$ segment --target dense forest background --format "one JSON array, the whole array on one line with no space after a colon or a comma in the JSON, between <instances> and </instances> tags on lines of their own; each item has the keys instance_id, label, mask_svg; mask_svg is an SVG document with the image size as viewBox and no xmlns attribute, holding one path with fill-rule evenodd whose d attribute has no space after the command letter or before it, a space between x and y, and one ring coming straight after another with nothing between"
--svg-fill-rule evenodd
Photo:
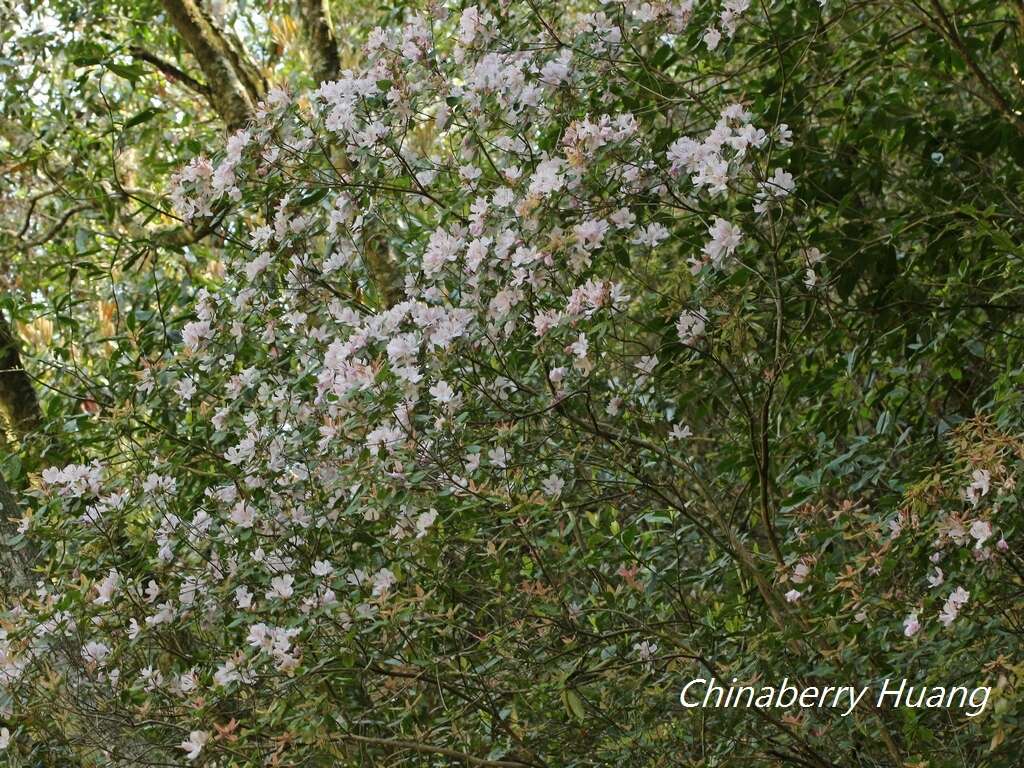
<instances>
[{"instance_id":1,"label":"dense forest background","mask_svg":"<svg viewBox=\"0 0 1024 768\"><path fill-rule=\"evenodd\" d=\"M363 3L350 0L2 2L0 24L0 408L6 421L0 465L0 719L10 765L587 765L1012 766L1020 764L1024 560L1016 476L1024 464L1024 1L787 0L714 3L481 2L480 33L466 3ZM586 326L619 299L604 292L546 358L532 332L545 290L531 272L524 336L490 304L480 345L421 363L438 411L394 420L418 448L390 455L382 419L420 396L386 340L407 302L491 294L471 280L414 294L424 249L439 248L434 227L477 238L473 190L515 183L502 130L520 140L531 190L513 216L548 256L592 236L573 228L580 213L626 208L647 234L598 249L604 230L550 279L570 296L574 277L628 287L630 310ZM723 679L861 682L904 674L932 685L992 685L991 705L976 719L951 710L866 709L842 720L832 712L683 711L677 691L699 672ZM742 129L724 105L740 104L769 137L748 178L723 184L731 218L744 229L737 269L712 271L735 244L690 267L718 219L718 193L674 190L681 136ZM320 84L353 79L381 38L395 30L395 59L355 89L370 116L436 91L438 106L400 113L408 130L390 160L311 114ZM366 337L385 340L366 366L397 376L353 411L332 402L316 361L331 360L329 325L357 327L349 312L370 319ZM232 158L228 137L243 129L280 137L280 160L238 159L238 192L200 211L197 157ZM540 89L536 104L513 108L450 67L516 48L544 58L522 71ZM604 125L616 155L587 154L557 205L537 170L583 133L579 121L606 113L636 120ZM631 187L629 131L636 131L657 184ZM203 359L211 324L233 330L235 346ZM216 536L185 535L174 525L208 509ZM306 260L337 254L345 269L300 279ZM792 181L776 214L750 207ZM252 313L230 303L250 281L257 298ZM268 517L256 525L235 504L238 493ZM571 49L579 75L551 65ZM339 245L336 225L356 233L350 248Z\"/></svg>"}]
</instances>

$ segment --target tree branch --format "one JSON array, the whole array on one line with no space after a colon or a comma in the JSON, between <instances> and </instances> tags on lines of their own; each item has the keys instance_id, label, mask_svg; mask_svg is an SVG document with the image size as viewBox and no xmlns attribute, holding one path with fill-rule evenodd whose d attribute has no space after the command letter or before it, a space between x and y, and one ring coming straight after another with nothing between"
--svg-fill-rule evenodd
<instances>
[{"instance_id":1,"label":"tree branch","mask_svg":"<svg viewBox=\"0 0 1024 768\"><path fill-rule=\"evenodd\" d=\"M24 240L11 249L26 251L44 244L53 238L67 223L74 215L91 208L90 204L80 204L65 210L55 224L42 234L35 238L30 240ZM9 230L3 230L4 233L11 235L18 239L22 238L25 228L24 226L19 234Z\"/></svg>"},{"instance_id":2,"label":"tree branch","mask_svg":"<svg viewBox=\"0 0 1024 768\"><path fill-rule=\"evenodd\" d=\"M930 3L938 18L941 32L959 54L982 88L991 106L1009 119L1020 134L1024 135L1024 117L1015 110L1003 94L982 69L973 56L960 36L955 24L947 14L943 6L939 0L930 0Z\"/></svg>"},{"instance_id":3,"label":"tree branch","mask_svg":"<svg viewBox=\"0 0 1024 768\"><path fill-rule=\"evenodd\" d=\"M494 768L524 768L532 763L515 760L492 760L481 758L449 748L437 746L406 740L369 737L352 734L342 734L338 737L342 740L403 750L410 750L418 753L443 755L463 762L470 765Z\"/></svg>"},{"instance_id":4,"label":"tree branch","mask_svg":"<svg viewBox=\"0 0 1024 768\"><path fill-rule=\"evenodd\" d=\"M211 94L209 86L197 80L172 64L146 51L138 46L132 46L129 50L133 57L151 64L172 81L178 82L193 91L209 99Z\"/></svg>"},{"instance_id":5,"label":"tree branch","mask_svg":"<svg viewBox=\"0 0 1024 768\"><path fill-rule=\"evenodd\" d=\"M212 20L194 0L161 0L170 20L190 50L204 75L210 91L208 101L231 131L244 127L253 114L256 104L262 95L261 85L253 76L256 67L242 61L241 55L215 26Z\"/></svg>"}]
</instances>

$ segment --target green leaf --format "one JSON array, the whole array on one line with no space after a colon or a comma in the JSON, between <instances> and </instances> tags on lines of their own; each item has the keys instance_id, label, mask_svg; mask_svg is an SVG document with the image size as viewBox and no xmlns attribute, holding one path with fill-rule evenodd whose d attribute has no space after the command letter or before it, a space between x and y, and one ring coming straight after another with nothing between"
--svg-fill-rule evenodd
<instances>
[{"instance_id":1,"label":"green leaf","mask_svg":"<svg viewBox=\"0 0 1024 768\"><path fill-rule=\"evenodd\" d=\"M132 117L125 123L124 128L126 129L148 122L161 112L161 110L154 108L146 108Z\"/></svg>"},{"instance_id":2,"label":"green leaf","mask_svg":"<svg viewBox=\"0 0 1024 768\"><path fill-rule=\"evenodd\" d=\"M585 719L585 712L582 701L577 693L572 689L568 688L563 691L563 702L567 712L581 722Z\"/></svg>"},{"instance_id":3,"label":"green leaf","mask_svg":"<svg viewBox=\"0 0 1024 768\"><path fill-rule=\"evenodd\" d=\"M146 73L145 69L139 65L127 65L110 62L106 62L105 66L111 71L128 80L134 83Z\"/></svg>"}]
</instances>

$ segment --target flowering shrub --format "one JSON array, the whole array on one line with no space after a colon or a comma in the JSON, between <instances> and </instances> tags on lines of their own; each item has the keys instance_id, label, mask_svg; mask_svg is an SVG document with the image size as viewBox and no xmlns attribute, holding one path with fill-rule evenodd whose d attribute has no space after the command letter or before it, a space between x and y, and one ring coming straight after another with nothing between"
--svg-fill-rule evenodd
<instances>
[{"instance_id":1,"label":"flowering shrub","mask_svg":"<svg viewBox=\"0 0 1024 768\"><path fill-rule=\"evenodd\" d=\"M962 427L948 465L909 489L874 498L844 489L843 471L858 447L811 482L799 464L817 425L800 422L801 370L816 354L807 330L829 306L830 261L807 232L799 179L786 170L792 131L751 107L742 72L725 72L732 40L771 21L742 0L720 4L508 5L415 15L400 29L373 32L360 67L306 95L272 89L252 125L232 135L215 160L199 156L176 176L171 199L189 223L223 217L225 277L201 290L175 350L148 359L112 451L43 472L22 532L49 556L35 592L10 604L0 644L5 714L15 725L48 708L60 712L61 733L99 763L316 764L398 753L417 765L453 757L497 765L657 765L669 754L726 765L737 742L718 741L710 755L693 714L678 707L679 682L696 668L743 679L780 672L827 679L884 676L919 653L961 660L983 675L1012 675L998 654L1014 618L958 640L976 605L998 600L997 575L1005 571L1020 443L981 419ZM859 712L829 744L825 715L806 713L792 720L725 711L706 714L719 729L743 726L760 750L793 764L832 765L835 748L881 762L902 757L896 723ZM1002 734L998 705L983 727Z\"/></svg>"}]
</instances>

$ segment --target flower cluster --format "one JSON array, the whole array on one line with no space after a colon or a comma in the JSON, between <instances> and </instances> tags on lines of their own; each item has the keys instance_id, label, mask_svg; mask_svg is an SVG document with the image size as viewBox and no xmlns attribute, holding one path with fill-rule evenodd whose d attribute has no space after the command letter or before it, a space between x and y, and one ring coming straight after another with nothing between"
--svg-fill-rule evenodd
<instances>
[{"instance_id":1,"label":"flower cluster","mask_svg":"<svg viewBox=\"0 0 1024 768\"><path fill-rule=\"evenodd\" d=\"M577 510L599 510L619 498L628 526L658 514L692 515L675 479L702 460L694 441L720 418L684 393L682 370L700 371L718 317L729 314L730 275L751 276L771 218L783 215L795 181L782 167L791 132L765 123L723 88L684 108L663 103L637 84L639 41L684 40L694 4L644 3L615 21L596 9L547 20L529 7L509 8L502 19L474 6L455 17L413 15L401 29L374 31L365 48L365 64L301 98L273 88L250 127L233 135L218 159L198 158L175 176L171 200L184 220L224 217L226 278L197 294L195 319L182 323L179 353L148 362L136 415L163 408L180 416L152 441L144 460L49 469L38 493L42 519L74 519L66 544L81 565L59 572L16 612L17 627L0 657L5 677L30 686L32 665L65 678L77 701L144 701L183 727L145 735L193 761L223 740L218 719L249 716L324 674L327 695L365 703L368 693L349 671L391 669L397 674L433 657L443 677L471 669L458 647L476 655L487 638L520 632L562 603L575 623L585 603L610 627L622 617L591 579L623 581L654 618L670 556L651 542L649 554L609 539L601 563L553 576L536 541L561 552ZM701 35L709 49L736 34L749 2L728 0ZM660 643L627 629L617 650L654 670ZM513 575L520 580L510 617L490 615L483 595L506 590ZM508 558L521 570L493 581L478 562L490 556ZM500 678L518 666L511 656L481 675ZM252 738L265 744L280 734L270 723ZM786 279L799 287L804 267L799 263ZM88 598L69 602L73 588Z\"/></svg>"}]
</instances>

